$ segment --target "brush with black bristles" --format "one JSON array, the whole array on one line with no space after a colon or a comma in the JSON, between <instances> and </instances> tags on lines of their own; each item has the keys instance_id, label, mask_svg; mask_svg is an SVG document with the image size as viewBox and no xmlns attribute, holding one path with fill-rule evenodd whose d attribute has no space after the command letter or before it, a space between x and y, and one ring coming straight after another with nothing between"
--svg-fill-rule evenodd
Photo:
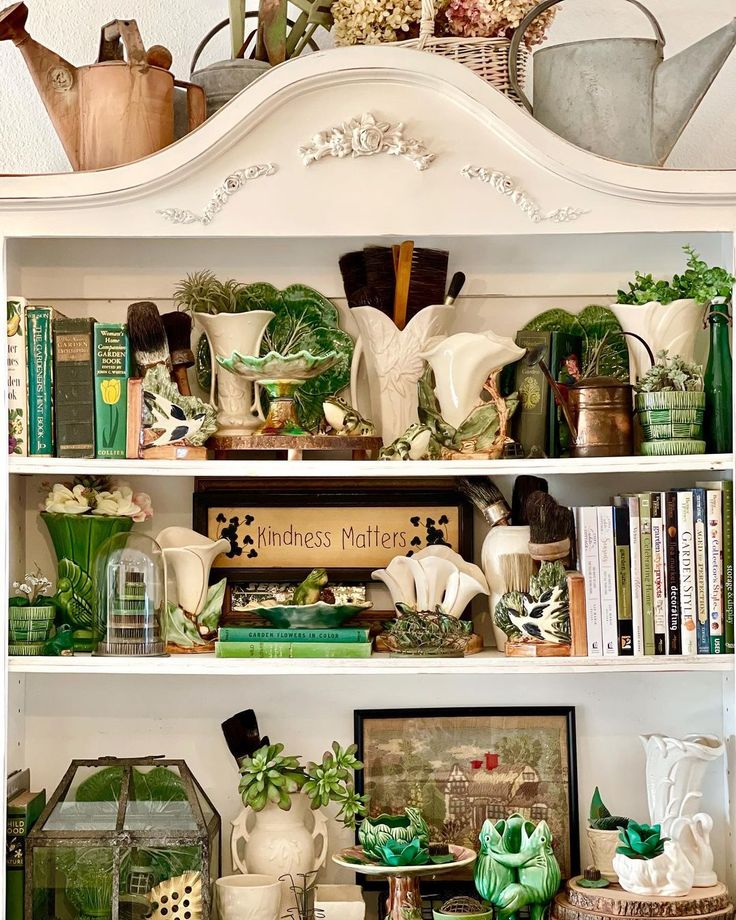
<instances>
[{"instance_id":1,"label":"brush with black bristles","mask_svg":"<svg viewBox=\"0 0 736 920\"><path fill-rule=\"evenodd\" d=\"M139 376L144 376L147 369L163 363L170 371L171 365L166 333L156 304L149 301L133 303L128 307L127 316L128 332L132 354L138 368Z\"/></svg>"},{"instance_id":2,"label":"brush with black bristles","mask_svg":"<svg viewBox=\"0 0 736 920\"><path fill-rule=\"evenodd\" d=\"M529 553L535 560L543 562L568 560L572 564L575 556L575 529L573 512L570 508L560 505L547 493L536 491L529 496L526 503L526 511L530 528Z\"/></svg>"},{"instance_id":3,"label":"brush with black bristles","mask_svg":"<svg viewBox=\"0 0 736 920\"><path fill-rule=\"evenodd\" d=\"M526 502L530 495L536 491L548 493L548 481L538 477L524 474L517 476L513 486L512 503L511 523L516 526L529 525L526 509Z\"/></svg>"},{"instance_id":4,"label":"brush with black bristles","mask_svg":"<svg viewBox=\"0 0 736 920\"><path fill-rule=\"evenodd\" d=\"M192 321L189 313L182 311L172 311L161 316L170 354L173 378L176 383L180 393L185 396L192 396L188 378L187 369L194 365L195 360L191 345Z\"/></svg>"},{"instance_id":5,"label":"brush with black bristles","mask_svg":"<svg viewBox=\"0 0 736 920\"><path fill-rule=\"evenodd\" d=\"M458 487L461 493L466 496L481 513L491 527L508 524L511 511L507 502L500 490L488 477L474 477L458 479Z\"/></svg>"}]
</instances>

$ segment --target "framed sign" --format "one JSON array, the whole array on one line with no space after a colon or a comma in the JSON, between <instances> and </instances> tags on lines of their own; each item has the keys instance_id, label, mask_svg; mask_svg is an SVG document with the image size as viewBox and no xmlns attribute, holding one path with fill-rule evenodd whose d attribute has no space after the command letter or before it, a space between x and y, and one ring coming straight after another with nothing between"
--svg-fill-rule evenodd
<instances>
[{"instance_id":1,"label":"framed sign","mask_svg":"<svg viewBox=\"0 0 736 920\"><path fill-rule=\"evenodd\" d=\"M368 580L373 569L385 567L395 555L409 555L429 545L444 544L467 557L472 554L472 509L452 485L438 484L353 482L311 480L307 483L279 480L241 481L223 489L222 481L198 481L194 497L193 519L195 530L213 539L227 539L231 548L214 560L213 579L227 576L229 582L301 578L314 567L327 568L331 581Z\"/></svg>"},{"instance_id":2,"label":"framed sign","mask_svg":"<svg viewBox=\"0 0 736 920\"><path fill-rule=\"evenodd\" d=\"M518 812L534 823L545 819L551 831L563 879L578 872L579 857L574 706L553 707L457 708L435 709L363 710L355 711L355 739L364 769L355 773L358 792L369 794L371 815L401 812L407 804L418 805L430 827L432 840L461 845L478 850L480 829L487 818L495 822ZM472 878L472 869L441 877L447 882Z\"/></svg>"}]
</instances>

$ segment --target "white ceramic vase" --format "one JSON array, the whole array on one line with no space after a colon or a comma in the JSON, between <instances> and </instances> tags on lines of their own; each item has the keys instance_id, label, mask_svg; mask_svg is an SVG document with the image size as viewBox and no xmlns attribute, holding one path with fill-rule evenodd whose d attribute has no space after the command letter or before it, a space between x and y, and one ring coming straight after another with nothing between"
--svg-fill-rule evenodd
<instances>
[{"instance_id":1,"label":"white ceramic vase","mask_svg":"<svg viewBox=\"0 0 736 920\"><path fill-rule=\"evenodd\" d=\"M374 307L355 307L350 312L358 327L361 347L356 347L351 378L357 379L357 367L362 353L365 363L371 406L370 417L382 437L384 445L389 445L413 424L418 422L418 382L424 370L425 364L421 354L446 336L454 309L451 305L438 304L425 307L411 319L403 330L399 330L390 318Z\"/></svg>"},{"instance_id":2,"label":"white ceramic vase","mask_svg":"<svg viewBox=\"0 0 736 920\"><path fill-rule=\"evenodd\" d=\"M672 355L680 355L687 361L693 361L696 336L702 325L703 306L691 299L682 299L664 305L659 302L651 302L643 305L629 304L612 304L610 308L620 323L623 331L635 333L645 340L656 357L657 352L664 349ZM630 381L633 383L648 370L651 364L648 354L642 344L629 335L626 339L629 351L630 369Z\"/></svg>"},{"instance_id":3,"label":"white ceramic vase","mask_svg":"<svg viewBox=\"0 0 736 920\"><path fill-rule=\"evenodd\" d=\"M681 897L687 895L693 886L694 870L677 843L668 840L664 845L664 853L652 860L632 859L621 854L616 854L613 859L613 867L618 876L619 883L623 889L636 894L665 897Z\"/></svg>"},{"instance_id":4,"label":"white ceramic vase","mask_svg":"<svg viewBox=\"0 0 736 920\"><path fill-rule=\"evenodd\" d=\"M215 883L216 903L218 920L281 920L282 885L276 876L255 875L235 875L218 878Z\"/></svg>"},{"instance_id":5,"label":"white ceramic vase","mask_svg":"<svg viewBox=\"0 0 736 920\"><path fill-rule=\"evenodd\" d=\"M319 884L316 889L315 900L315 912L321 916L322 920L364 920L366 912L366 906L360 886L354 885L329 884L325 885Z\"/></svg>"},{"instance_id":6,"label":"white ceramic vase","mask_svg":"<svg viewBox=\"0 0 736 920\"><path fill-rule=\"evenodd\" d=\"M496 606L503 594L510 590L519 590L518 586L508 582L508 573L517 570L523 560L513 557L529 557L528 546L530 535L530 526L509 526L497 525L490 530L483 543L481 553L481 565L489 587L490 616L496 645L499 651L504 651L507 639L506 635L495 623L494 615Z\"/></svg>"},{"instance_id":7,"label":"white ceramic vase","mask_svg":"<svg viewBox=\"0 0 736 920\"><path fill-rule=\"evenodd\" d=\"M162 530L157 537L157 541L161 547L166 565L172 568L176 584L177 603L188 615L197 616L202 610L206 601L211 567L216 557L230 548L230 543L224 539L215 541L188 528L174 526Z\"/></svg>"},{"instance_id":8,"label":"white ceramic vase","mask_svg":"<svg viewBox=\"0 0 736 920\"><path fill-rule=\"evenodd\" d=\"M223 368L216 360L216 355L229 357L236 351L244 355L258 355L262 339L269 322L276 315L270 310L254 310L242 313L212 314L195 313L195 318L205 331L210 347L212 375L210 401L214 404L216 398L218 434L232 436L251 434L264 420L258 401L254 398L253 382Z\"/></svg>"},{"instance_id":9,"label":"white ceramic vase","mask_svg":"<svg viewBox=\"0 0 736 920\"><path fill-rule=\"evenodd\" d=\"M603 877L614 883L618 882L618 877L613 866L613 862L619 842L619 830L604 830L587 827L586 833L591 853L592 863L599 871Z\"/></svg>"},{"instance_id":10,"label":"white ceramic vase","mask_svg":"<svg viewBox=\"0 0 736 920\"><path fill-rule=\"evenodd\" d=\"M256 812L249 806L243 809L233 823L231 837L231 853L233 866L245 874L259 874L279 877L290 873L296 882L298 874L311 872L321 868L325 861L328 847L327 822L321 810L311 810L308 798L302 792L291 796L291 807L288 811L280 809L276 804L268 803L263 810ZM283 905L288 908L293 899L287 882L283 882ZM309 830L308 823L311 814L314 826Z\"/></svg>"},{"instance_id":11,"label":"white ceramic vase","mask_svg":"<svg viewBox=\"0 0 736 920\"><path fill-rule=\"evenodd\" d=\"M457 430L479 402L482 388L489 376L513 361L519 360L525 353L526 349L518 347L512 339L499 336L490 331L482 333L458 333L440 341L424 351L421 356L428 361L434 373L435 381L435 391L443 419Z\"/></svg>"},{"instance_id":12,"label":"white ceramic vase","mask_svg":"<svg viewBox=\"0 0 736 920\"><path fill-rule=\"evenodd\" d=\"M724 755L724 743L714 736L692 735L679 739L654 734L641 737L646 753L646 783L650 823L661 825L662 833L677 843L684 855L694 867L696 887L708 887L717 881L713 869L713 856L710 843L711 818L698 810L703 796L702 788L705 772L709 764Z\"/></svg>"}]
</instances>

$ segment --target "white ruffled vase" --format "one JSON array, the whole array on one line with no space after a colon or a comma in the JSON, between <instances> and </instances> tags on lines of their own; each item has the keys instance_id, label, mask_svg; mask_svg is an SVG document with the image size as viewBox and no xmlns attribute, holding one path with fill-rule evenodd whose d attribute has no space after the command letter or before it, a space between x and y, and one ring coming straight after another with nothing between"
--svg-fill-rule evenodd
<instances>
[{"instance_id":1,"label":"white ruffled vase","mask_svg":"<svg viewBox=\"0 0 736 920\"><path fill-rule=\"evenodd\" d=\"M694 870L679 846L673 840L664 843L664 853L653 859L633 859L618 853L613 857L613 868L618 876L619 883L624 890L641 895L665 897L681 897L687 895L693 886Z\"/></svg>"}]
</instances>

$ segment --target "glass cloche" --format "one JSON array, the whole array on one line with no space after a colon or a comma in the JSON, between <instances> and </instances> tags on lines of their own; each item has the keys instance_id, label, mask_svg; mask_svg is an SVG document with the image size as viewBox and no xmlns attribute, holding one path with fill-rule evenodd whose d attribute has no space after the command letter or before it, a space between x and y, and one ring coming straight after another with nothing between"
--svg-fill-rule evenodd
<instances>
[{"instance_id":1,"label":"glass cloche","mask_svg":"<svg viewBox=\"0 0 736 920\"><path fill-rule=\"evenodd\" d=\"M95 760L74 760L27 839L25 917L29 920L207 920L211 917L210 895L213 882L220 874L220 817L184 761L153 758L118 759L106 758Z\"/></svg>"},{"instance_id":2,"label":"glass cloche","mask_svg":"<svg viewBox=\"0 0 736 920\"><path fill-rule=\"evenodd\" d=\"M166 586L164 556L158 543L149 536L133 532L115 534L101 547L95 561L95 583L97 590L97 629L98 643L94 654L112 656L161 656L166 654L165 618L166 612Z\"/></svg>"}]
</instances>

